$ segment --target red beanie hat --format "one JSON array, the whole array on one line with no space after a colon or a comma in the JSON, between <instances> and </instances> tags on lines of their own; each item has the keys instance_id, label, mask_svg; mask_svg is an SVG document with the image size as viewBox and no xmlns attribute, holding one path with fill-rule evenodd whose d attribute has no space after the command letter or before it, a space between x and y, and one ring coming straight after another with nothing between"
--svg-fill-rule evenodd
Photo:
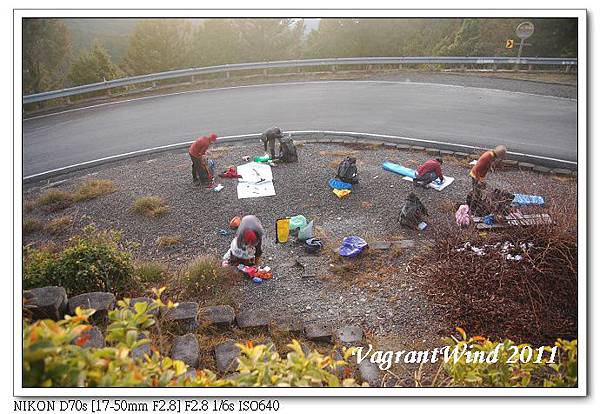
<instances>
[{"instance_id":1,"label":"red beanie hat","mask_svg":"<svg viewBox=\"0 0 600 414\"><path fill-rule=\"evenodd\" d=\"M213 142L217 140L217 135L214 133L212 133L212 135L211 133L209 137L210 141L212 141Z\"/></svg>"},{"instance_id":2,"label":"red beanie hat","mask_svg":"<svg viewBox=\"0 0 600 414\"><path fill-rule=\"evenodd\" d=\"M244 242L247 244L254 245L257 241L257 236L255 231L251 230L247 230L243 232Z\"/></svg>"}]
</instances>

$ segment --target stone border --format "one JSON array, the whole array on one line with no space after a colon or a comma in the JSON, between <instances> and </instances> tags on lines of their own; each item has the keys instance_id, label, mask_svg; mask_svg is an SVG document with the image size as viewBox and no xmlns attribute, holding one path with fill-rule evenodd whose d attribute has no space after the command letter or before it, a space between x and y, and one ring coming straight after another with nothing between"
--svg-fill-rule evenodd
<instances>
[{"instance_id":1,"label":"stone border","mask_svg":"<svg viewBox=\"0 0 600 414\"><path fill-rule=\"evenodd\" d=\"M381 145L392 147L402 150L425 151L432 155L452 156L476 159L476 154L488 148L422 139L358 132L334 131L318 131L285 131L304 143L323 143ZM179 150L187 148L193 141L181 142L102 158L72 165L24 177L23 184L28 184L55 177L65 174L140 156L150 155ZM543 173L577 176L577 162L508 151L504 164ZM225 146L240 142L256 140L260 137L260 133L220 137L214 145Z\"/></svg>"}]
</instances>

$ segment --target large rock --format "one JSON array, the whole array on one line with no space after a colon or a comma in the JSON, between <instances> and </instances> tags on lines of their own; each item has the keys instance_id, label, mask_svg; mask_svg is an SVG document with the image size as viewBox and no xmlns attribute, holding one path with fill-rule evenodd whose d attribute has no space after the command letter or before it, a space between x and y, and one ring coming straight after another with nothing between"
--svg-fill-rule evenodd
<instances>
[{"instance_id":1,"label":"large rock","mask_svg":"<svg viewBox=\"0 0 600 414\"><path fill-rule=\"evenodd\" d=\"M362 381L366 381L370 386L374 386L376 387L380 386L381 378L381 371L378 366L378 365L371 362L367 359L365 359L359 364L359 368L360 376Z\"/></svg>"},{"instance_id":2,"label":"large rock","mask_svg":"<svg viewBox=\"0 0 600 414\"><path fill-rule=\"evenodd\" d=\"M131 308L134 308L135 304L144 302L149 304L147 305L150 306L153 302L154 301L150 298L146 297L139 297L131 299L130 304ZM150 314L156 316L159 311L159 307L148 312Z\"/></svg>"},{"instance_id":3,"label":"large rock","mask_svg":"<svg viewBox=\"0 0 600 414\"><path fill-rule=\"evenodd\" d=\"M307 339L317 342L331 342L332 338L332 330L329 326L319 323L312 323L305 325L304 330Z\"/></svg>"},{"instance_id":4,"label":"large rock","mask_svg":"<svg viewBox=\"0 0 600 414\"><path fill-rule=\"evenodd\" d=\"M236 322L239 327L245 329L260 328L264 328L268 327L270 322L269 317L262 312L255 310L246 310L240 312L236 317Z\"/></svg>"},{"instance_id":5,"label":"large rock","mask_svg":"<svg viewBox=\"0 0 600 414\"><path fill-rule=\"evenodd\" d=\"M164 319L165 321L175 325L181 330L185 332L190 332L198 329L198 312L199 308L197 302L182 302L175 308L169 309L165 312Z\"/></svg>"},{"instance_id":6,"label":"large rock","mask_svg":"<svg viewBox=\"0 0 600 414\"><path fill-rule=\"evenodd\" d=\"M92 292L79 295L69 298L68 303L68 310L70 314L74 314L77 307L81 307L83 309L95 309L96 311L92 317L92 320L101 323L108 321L108 312L114 308L116 300L114 295L112 293L104 292Z\"/></svg>"},{"instance_id":7,"label":"large rock","mask_svg":"<svg viewBox=\"0 0 600 414\"><path fill-rule=\"evenodd\" d=\"M103 348L105 345L105 340L103 335L99 328L94 326L77 337L73 342L75 344L80 346L84 348Z\"/></svg>"},{"instance_id":8,"label":"large rock","mask_svg":"<svg viewBox=\"0 0 600 414\"><path fill-rule=\"evenodd\" d=\"M22 292L26 301L26 307L31 311L33 320L46 319L52 319L56 321L62 319L67 309L67 295L65 289L62 287L53 286L49 287L36 288Z\"/></svg>"},{"instance_id":9,"label":"large rock","mask_svg":"<svg viewBox=\"0 0 600 414\"><path fill-rule=\"evenodd\" d=\"M235 371L238 365L238 358L240 355L240 350L235 344L234 340L227 340L227 341L217 345L215 348L215 352L216 364L217 368L220 372L225 373Z\"/></svg>"},{"instance_id":10,"label":"large rock","mask_svg":"<svg viewBox=\"0 0 600 414\"><path fill-rule=\"evenodd\" d=\"M218 305L216 306L212 306L201 308L199 316L202 322L207 324L216 326L222 328L226 328L230 327L233 323L235 319L235 313L234 309L230 306L226 305Z\"/></svg>"},{"instance_id":11,"label":"large rock","mask_svg":"<svg viewBox=\"0 0 600 414\"><path fill-rule=\"evenodd\" d=\"M340 328L336 330L336 337L340 342L344 344L351 345L356 344L362 341L363 337L363 331L361 327L354 325L346 326Z\"/></svg>"},{"instance_id":12,"label":"large rock","mask_svg":"<svg viewBox=\"0 0 600 414\"><path fill-rule=\"evenodd\" d=\"M178 336L174 338L171 350L171 358L177 360L181 360L189 366L194 368L198 367L199 349L197 338L194 334L190 333L182 336Z\"/></svg>"}]
</instances>

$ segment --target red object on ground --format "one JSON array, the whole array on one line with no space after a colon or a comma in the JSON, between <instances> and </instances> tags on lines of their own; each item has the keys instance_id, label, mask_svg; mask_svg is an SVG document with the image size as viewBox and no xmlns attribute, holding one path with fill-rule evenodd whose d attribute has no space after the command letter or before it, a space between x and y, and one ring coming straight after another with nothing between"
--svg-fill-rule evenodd
<instances>
[{"instance_id":1,"label":"red object on ground","mask_svg":"<svg viewBox=\"0 0 600 414\"><path fill-rule=\"evenodd\" d=\"M420 176L422 176L427 173L432 171L436 174L439 179L443 181L443 176L440 163L436 160L434 159L430 159L417 168L416 172Z\"/></svg>"},{"instance_id":2,"label":"red object on ground","mask_svg":"<svg viewBox=\"0 0 600 414\"><path fill-rule=\"evenodd\" d=\"M225 178L242 178L242 176L238 174L237 173L237 169L234 167L230 167L228 170L221 174L219 174L220 177Z\"/></svg>"}]
</instances>

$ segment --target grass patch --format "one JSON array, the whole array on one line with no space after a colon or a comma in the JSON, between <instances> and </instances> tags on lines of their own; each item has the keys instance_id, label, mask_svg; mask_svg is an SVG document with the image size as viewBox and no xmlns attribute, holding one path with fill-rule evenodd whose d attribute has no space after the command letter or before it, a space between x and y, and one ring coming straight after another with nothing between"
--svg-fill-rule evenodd
<instances>
[{"instance_id":1,"label":"grass patch","mask_svg":"<svg viewBox=\"0 0 600 414\"><path fill-rule=\"evenodd\" d=\"M35 201L29 200L25 200L23 203L23 210L25 213L29 213L33 211L35 208L37 204Z\"/></svg>"},{"instance_id":2,"label":"grass patch","mask_svg":"<svg viewBox=\"0 0 600 414\"><path fill-rule=\"evenodd\" d=\"M156 241L157 246L163 248L171 247L182 243L184 241L183 240L182 236L178 235L166 235L164 236L160 236Z\"/></svg>"},{"instance_id":3,"label":"grass patch","mask_svg":"<svg viewBox=\"0 0 600 414\"><path fill-rule=\"evenodd\" d=\"M195 259L183 267L178 278L179 290L179 295L178 300L192 299L197 300L201 297L208 298L217 298L226 297L230 286L237 280L242 279L232 267L222 268L220 261L216 258L208 256L200 256Z\"/></svg>"},{"instance_id":4,"label":"grass patch","mask_svg":"<svg viewBox=\"0 0 600 414\"><path fill-rule=\"evenodd\" d=\"M61 190L54 189L50 189L38 197L36 204L46 211L51 212L61 210L66 208L72 205L74 201L73 195L71 193Z\"/></svg>"},{"instance_id":5,"label":"grass patch","mask_svg":"<svg viewBox=\"0 0 600 414\"><path fill-rule=\"evenodd\" d=\"M143 262L135 265L134 274L142 283L148 283L153 284L158 283L164 281L167 275L167 270L166 266L161 263L157 262Z\"/></svg>"},{"instance_id":6,"label":"grass patch","mask_svg":"<svg viewBox=\"0 0 600 414\"><path fill-rule=\"evenodd\" d=\"M132 206L132 210L136 213L148 217L159 217L165 215L169 209L167 204L162 198L154 196L144 196L146 197L141 197L135 200Z\"/></svg>"},{"instance_id":7,"label":"grass patch","mask_svg":"<svg viewBox=\"0 0 600 414\"><path fill-rule=\"evenodd\" d=\"M46 224L45 229L46 232L55 235L63 233L72 226L73 220L71 216L61 216L50 221Z\"/></svg>"},{"instance_id":8,"label":"grass patch","mask_svg":"<svg viewBox=\"0 0 600 414\"><path fill-rule=\"evenodd\" d=\"M103 195L112 193L116 191L117 189L113 181L105 179L89 179L80 185L75 191L74 196L74 200L76 202L89 200Z\"/></svg>"},{"instance_id":9,"label":"grass patch","mask_svg":"<svg viewBox=\"0 0 600 414\"><path fill-rule=\"evenodd\" d=\"M33 218L28 218L23 221L23 234L31 234L41 230L43 228L43 224L40 220Z\"/></svg>"}]
</instances>

